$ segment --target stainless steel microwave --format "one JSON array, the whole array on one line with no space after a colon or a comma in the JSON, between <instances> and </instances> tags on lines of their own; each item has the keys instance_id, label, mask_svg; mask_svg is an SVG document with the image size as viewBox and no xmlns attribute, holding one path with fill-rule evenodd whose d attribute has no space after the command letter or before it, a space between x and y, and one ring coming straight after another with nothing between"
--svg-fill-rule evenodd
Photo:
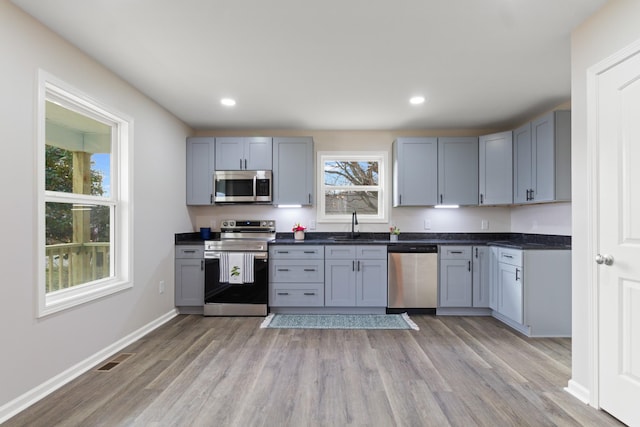
<instances>
[{"instance_id":1,"label":"stainless steel microwave","mask_svg":"<svg viewBox=\"0 0 640 427\"><path fill-rule=\"evenodd\" d=\"M214 180L214 201L217 203L272 203L272 171L257 171L239 170L237 171L215 171Z\"/></svg>"}]
</instances>

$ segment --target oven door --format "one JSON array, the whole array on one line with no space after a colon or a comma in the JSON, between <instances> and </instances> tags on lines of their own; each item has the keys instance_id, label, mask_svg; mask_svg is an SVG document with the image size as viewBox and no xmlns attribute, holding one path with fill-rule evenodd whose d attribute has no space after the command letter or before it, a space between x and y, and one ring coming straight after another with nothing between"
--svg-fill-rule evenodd
<instances>
[{"instance_id":1,"label":"oven door","mask_svg":"<svg viewBox=\"0 0 640 427\"><path fill-rule=\"evenodd\" d=\"M267 314L268 291L268 252L254 252L254 283L246 283L236 284L220 281L220 253L209 253L205 259L205 303L204 312L205 316L235 316L250 315L263 316Z\"/></svg>"}]
</instances>

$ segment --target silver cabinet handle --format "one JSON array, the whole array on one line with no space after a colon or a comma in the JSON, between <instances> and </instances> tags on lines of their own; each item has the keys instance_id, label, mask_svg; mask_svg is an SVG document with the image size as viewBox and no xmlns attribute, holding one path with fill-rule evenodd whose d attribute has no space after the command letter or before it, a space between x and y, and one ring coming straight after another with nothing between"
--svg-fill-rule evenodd
<instances>
[{"instance_id":1,"label":"silver cabinet handle","mask_svg":"<svg viewBox=\"0 0 640 427\"><path fill-rule=\"evenodd\" d=\"M290 294L287 292L278 292L277 295L285 296Z\"/></svg>"},{"instance_id":2,"label":"silver cabinet handle","mask_svg":"<svg viewBox=\"0 0 640 427\"><path fill-rule=\"evenodd\" d=\"M187 253L194 253L197 251L193 250L185 250L182 252Z\"/></svg>"},{"instance_id":3,"label":"silver cabinet handle","mask_svg":"<svg viewBox=\"0 0 640 427\"><path fill-rule=\"evenodd\" d=\"M353 260L352 263L352 271L355 271L355 260Z\"/></svg>"},{"instance_id":4,"label":"silver cabinet handle","mask_svg":"<svg viewBox=\"0 0 640 427\"><path fill-rule=\"evenodd\" d=\"M312 292L305 292L304 295L307 296L313 296L316 294Z\"/></svg>"},{"instance_id":5,"label":"silver cabinet handle","mask_svg":"<svg viewBox=\"0 0 640 427\"><path fill-rule=\"evenodd\" d=\"M464 252L460 251L450 251L451 254L461 254Z\"/></svg>"},{"instance_id":6,"label":"silver cabinet handle","mask_svg":"<svg viewBox=\"0 0 640 427\"><path fill-rule=\"evenodd\" d=\"M244 159L244 168L246 171L247 167L247 159Z\"/></svg>"},{"instance_id":7,"label":"silver cabinet handle","mask_svg":"<svg viewBox=\"0 0 640 427\"><path fill-rule=\"evenodd\" d=\"M201 271L204 270L204 259L202 259L201 262Z\"/></svg>"},{"instance_id":8,"label":"silver cabinet handle","mask_svg":"<svg viewBox=\"0 0 640 427\"><path fill-rule=\"evenodd\" d=\"M314 254L317 252L315 251L304 251L305 254Z\"/></svg>"},{"instance_id":9,"label":"silver cabinet handle","mask_svg":"<svg viewBox=\"0 0 640 427\"><path fill-rule=\"evenodd\" d=\"M239 159L239 163L240 161L239 165L239 169L242 170L242 159Z\"/></svg>"},{"instance_id":10,"label":"silver cabinet handle","mask_svg":"<svg viewBox=\"0 0 640 427\"><path fill-rule=\"evenodd\" d=\"M602 264L609 266L613 265L614 261L614 260L613 256L606 254L605 255L597 254L595 259L596 263L601 265Z\"/></svg>"},{"instance_id":11,"label":"silver cabinet handle","mask_svg":"<svg viewBox=\"0 0 640 427\"><path fill-rule=\"evenodd\" d=\"M282 271L287 272L285 271L290 271L289 269L285 268L279 268L278 271Z\"/></svg>"},{"instance_id":12,"label":"silver cabinet handle","mask_svg":"<svg viewBox=\"0 0 640 427\"><path fill-rule=\"evenodd\" d=\"M483 195L481 192L480 197L480 204L483 204Z\"/></svg>"},{"instance_id":13,"label":"silver cabinet handle","mask_svg":"<svg viewBox=\"0 0 640 427\"><path fill-rule=\"evenodd\" d=\"M519 270L520 269L516 268L515 275L515 279L516 281L520 280L519 275Z\"/></svg>"},{"instance_id":14,"label":"silver cabinet handle","mask_svg":"<svg viewBox=\"0 0 640 427\"><path fill-rule=\"evenodd\" d=\"M309 268L305 268L304 271L307 272L315 272L316 270L317 269Z\"/></svg>"},{"instance_id":15,"label":"silver cabinet handle","mask_svg":"<svg viewBox=\"0 0 640 427\"><path fill-rule=\"evenodd\" d=\"M468 271L471 271L471 261L468 261Z\"/></svg>"},{"instance_id":16,"label":"silver cabinet handle","mask_svg":"<svg viewBox=\"0 0 640 427\"><path fill-rule=\"evenodd\" d=\"M357 271L360 271L360 262L358 259L357 264Z\"/></svg>"}]
</instances>

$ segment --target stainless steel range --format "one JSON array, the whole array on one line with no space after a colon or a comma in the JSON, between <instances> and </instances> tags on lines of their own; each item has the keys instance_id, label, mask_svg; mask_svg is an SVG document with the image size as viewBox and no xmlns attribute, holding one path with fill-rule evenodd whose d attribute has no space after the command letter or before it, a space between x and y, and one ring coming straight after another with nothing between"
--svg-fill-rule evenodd
<instances>
[{"instance_id":1,"label":"stainless steel range","mask_svg":"<svg viewBox=\"0 0 640 427\"><path fill-rule=\"evenodd\" d=\"M205 295L204 316L266 316L268 308L268 242L275 239L275 220L234 220L222 220L221 227L220 240L205 241Z\"/></svg>"}]
</instances>

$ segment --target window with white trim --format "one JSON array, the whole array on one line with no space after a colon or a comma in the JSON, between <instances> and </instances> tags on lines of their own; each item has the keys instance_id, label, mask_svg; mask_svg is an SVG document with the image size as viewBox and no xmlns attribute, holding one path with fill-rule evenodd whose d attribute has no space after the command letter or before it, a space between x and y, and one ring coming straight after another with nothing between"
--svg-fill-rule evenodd
<instances>
[{"instance_id":1,"label":"window with white trim","mask_svg":"<svg viewBox=\"0 0 640 427\"><path fill-rule=\"evenodd\" d=\"M130 275L131 237L129 231L131 221L129 153L130 148L129 133L132 121L121 114L96 102L41 70L39 84L38 157L39 207L38 211L39 253L38 298L39 316L50 314L131 287Z\"/></svg>"},{"instance_id":2,"label":"window with white trim","mask_svg":"<svg viewBox=\"0 0 640 427\"><path fill-rule=\"evenodd\" d=\"M387 152L318 152L318 159L319 182L318 222L350 222L352 212L356 211L359 222L388 222L387 218L385 182L385 171L387 156Z\"/></svg>"}]
</instances>

